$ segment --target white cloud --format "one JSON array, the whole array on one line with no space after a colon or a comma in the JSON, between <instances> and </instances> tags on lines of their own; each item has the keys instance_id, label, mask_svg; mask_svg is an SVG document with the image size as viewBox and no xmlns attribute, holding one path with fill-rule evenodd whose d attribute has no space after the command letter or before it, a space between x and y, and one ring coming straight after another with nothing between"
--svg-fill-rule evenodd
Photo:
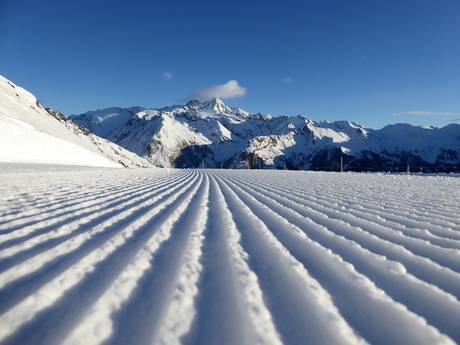
<instances>
[{"instance_id":1,"label":"white cloud","mask_svg":"<svg viewBox=\"0 0 460 345\"><path fill-rule=\"evenodd\" d=\"M171 80L173 77L172 73L168 72L163 72L162 77L165 80Z\"/></svg>"},{"instance_id":2,"label":"white cloud","mask_svg":"<svg viewBox=\"0 0 460 345\"><path fill-rule=\"evenodd\" d=\"M188 98L190 99L209 100L215 98L231 98L242 97L246 95L246 88L239 85L238 80L230 80L223 84L214 85L204 89L195 92Z\"/></svg>"},{"instance_id":3,"label":"white cloud","mask_svg":"<svg viewBox=\"0 0 460 345\"><path fill-rule=\"evenodd\" d=\"M281 81L286 84L290 84L293 83L293 79L289 77L284 77Z\"/></svg>"},{"instance_id":4,"label":"white cloud","mask_svg":"<svg viewBox=\"0 0 460 345\"><path fill-rule=\"evenodd\" d=\"M455 116L460 116L460 113L450 112L441 112L421 111L408 111L406 112L399 112L393 113L393 116L400 116L421 117L441 117L446 116L444 117Z\"/></svg>"}]
</instances>

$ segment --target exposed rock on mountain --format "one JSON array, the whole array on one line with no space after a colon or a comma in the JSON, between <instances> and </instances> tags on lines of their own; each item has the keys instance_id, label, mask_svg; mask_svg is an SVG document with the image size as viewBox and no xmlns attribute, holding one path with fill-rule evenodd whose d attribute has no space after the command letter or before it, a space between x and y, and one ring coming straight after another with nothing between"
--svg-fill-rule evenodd
<instances>
[{"instance_id":1,"label":"exposed rock on mountain","mask_svg":"<svg viewBox=\"0 0 460 345\"><path fill-rule=\"evenodd\" d=\"M112 108L71 116L73 120L100 135L141 156L149 159L154 165L164 167L209 167L301 169L337 170L342 156L345 169L360 170L389 170L406 169L407 163L414 168L424 167L430 170L451 170L460 164L460 125L452 124L442 128L413 126L406 124L389 125L379 130L373 130L348 121L324 122L315 122L303 116L284 116L274 117L227 106L219 98L207 102L191 101L185 104L158 109Z\"/></svg>"}]
</instances>

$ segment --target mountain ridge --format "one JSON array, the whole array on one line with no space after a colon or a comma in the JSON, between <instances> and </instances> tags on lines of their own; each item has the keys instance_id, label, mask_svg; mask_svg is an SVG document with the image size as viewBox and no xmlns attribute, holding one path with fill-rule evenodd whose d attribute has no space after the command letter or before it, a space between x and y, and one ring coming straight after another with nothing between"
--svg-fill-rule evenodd
<instances>
[{"instance_id":1,"label":"mountain ridge","mask_svg":"<svg viewBox=\"0 0 460 345\"><path fill-rule=\"evenodd\" d=\"M198 166L237 168L275 168L333 170L339 169L341 156L348 170L396 170L408 165L450 171L460 164L460 125L452 124L441 128L417 126L406 124L392 124L376 130L348 121L314 121L303 115L276 117L266 114L248 112L242 109L228 106L219 98L208 101L189 100L186 104L159 108L143 108L127 117L115 128L108 133L99 131L98 126L104 128L104 121L93 127L90 122L80 120L88 117L89 112L69 117L75 122L135 153L148 159L156 166L165 167L193 168ZM97 117L106 110L90 113ZM121 116L126 113L126 108L119 108Z\"/></svg>"},{"instance_id":2,"label":"mountain ridge","mask_svg":"<svg viewBox=\"0 0 460 345\"><path fill-rule=\"evenodd\" d=\"M90 166L117 167L147 167L152 165L149 161L115 144L92 133L89 129L74 122L55 109L43 106L33 94L0 75L0 162L18 163L60 164Z\"/></svg>"}]
</instances>

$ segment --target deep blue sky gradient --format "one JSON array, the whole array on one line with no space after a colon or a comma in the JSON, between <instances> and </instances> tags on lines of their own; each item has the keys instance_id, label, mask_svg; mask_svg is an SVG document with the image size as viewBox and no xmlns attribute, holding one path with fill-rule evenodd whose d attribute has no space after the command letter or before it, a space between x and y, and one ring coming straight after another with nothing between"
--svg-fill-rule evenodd
<instances>
[{"instance_id":1,"label":"deep blue sky gradient","mask_svg":"<svg viewBox=\"0 0 460 345\"><path fill-rule=\"evenodd\" d=\"M157 107L181 102L198 89L235 79L248 90L245 97L226 100L227 104L239 106L248 110L274 114L307 114L317 120L348 119L376 128L389 123L406 122L441 126L460 118L460 0L327 0L305 1L197 1L97 0L0 0L0 74L27 88L46 104L69 114L103 107L140 105ZM451 112L450 116L395 116L391 114L406 111ZM161 77L164 72L172 72L173 78L167 81ZM292 83L281 82L286 77L292 78Z\"/></svg>"}]
</instances>

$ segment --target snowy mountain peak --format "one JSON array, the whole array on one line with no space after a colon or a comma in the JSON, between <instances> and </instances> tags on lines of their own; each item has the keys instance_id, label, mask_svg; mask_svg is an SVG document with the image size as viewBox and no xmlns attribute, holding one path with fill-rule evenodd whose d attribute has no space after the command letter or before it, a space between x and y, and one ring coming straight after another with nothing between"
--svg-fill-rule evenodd
<instances>
[{"instance_id":1,"label":"snowy mountain peak","mask_svg":"<svg viewBox=\"0 0 460 345\"><path fill-rule=\"evenodd\" d=\"M117 109L118 116L111 111L105 111L111 115L107 117L104 111L89 113L91 118L100 116L104 121L88 121L84 115L74 117L75 121L89 128L96 133L143 157L147 158L156 165L167 167L197 167L205 160L208 167L249 167L282 168L286 165L290 169L331 169L338 164L340 155L345 155L344 160L345 168L364 169L386 169L407 164L415 164L433 167L444 167L454 166L460 163L460 124L442 128L424 128L408 125L392 125L379 130L370 129L350 121L314 121L303 115L274 117L257 113L250 113L238 108L227 106L219 97L205 102L191 100L184 105L175 105L158 109L146 109L137 113L130 117L123 109ZM111 121L123 124L115 129L111 126ZM116 119L126 114L122 121Z\"/></svg>"},{"instance_id":2,"label":"snowy mountain peak","mask_svg":"<svg viewBox=\"0 0 460 345\"><path fill-rule=\"evenodd\" d=\"M214 111L214 112L223 114L227 114L232 112L232 109L224 104L224 102L219 98L214 98L211 100L203 103L203 109L210 110Z\"/></svg>"},{"instance_id":3,"label":"snowy mountain peak","mask_svg":"<svg viewBox=\"0 0 460 345\"><path fill-rule=\"evenodd\" d=\"M219 114L230 114L235 113L234 109L228 106L219 98L214 98L208 101L202 102L198 100L191 100L186 103L184 107L179 107L180 109L184 108L192 110L199 112Z\"/></svg>"}]
</instances>

